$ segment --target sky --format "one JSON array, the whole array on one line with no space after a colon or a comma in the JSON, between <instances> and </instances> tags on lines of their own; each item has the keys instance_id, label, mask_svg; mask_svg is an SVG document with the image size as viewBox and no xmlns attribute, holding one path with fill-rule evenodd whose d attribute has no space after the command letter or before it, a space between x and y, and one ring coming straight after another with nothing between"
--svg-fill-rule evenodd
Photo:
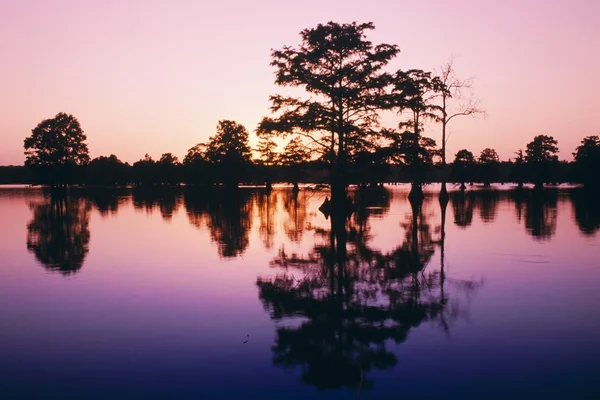
<instances>
[{"instance_id":1,"label":"sky","mask_svg":"<svg viewBox=\"0 0 600 400\"><path fill-rule=\"evenodd\" d=\"M262 117L270 114L268 96L282 91L274 83L274 70L270 65L270 50L300 43L299 31L327 22L373 22L377 28L368 34L369 41L399 45L401 52L389 65L389 70L416 68L435 71L453 55L456 73L462 77L475 76L474 92L487 112L487 118L457 118L449 124L448 158L464 147L477 154L485 147L495 148L504 161L538 134L553 135L558 141L561 159L572 160L572 153L584 136L600 135L600 50L600 0L505 0L353 1L310 0L296 1L272 0L237 1L75 0L0 0L0 165L20 165L24 162L23 141L40 121L64 111L77 117L87 136L91 157L114 154L131 163L149 154L155 158L168 151L182 159L189 148L213 135L219 119L233 119L253 132ZM440 143L441 126L429 124L427 134Z\"/></svg>"}]
</instances>

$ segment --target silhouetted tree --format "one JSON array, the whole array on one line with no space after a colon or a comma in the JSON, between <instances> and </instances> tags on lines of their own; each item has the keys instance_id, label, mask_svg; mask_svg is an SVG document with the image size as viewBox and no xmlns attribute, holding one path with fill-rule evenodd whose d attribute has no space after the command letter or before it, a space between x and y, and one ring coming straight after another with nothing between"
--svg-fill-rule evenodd
<instances>
[{"instance_id":1,"label":"silhouetted tree","mask_svg":"<svg viewBox=\"0 0 600 400\"><path fill-rule=\"evenodd\" d=\"M163 153L158 162L158 166L160 173L160 177L161 183L166 184L177 184L181 182L181 177L180 179L179 173L181 165L179 162L178 158L171 153Z\"/></svg>"},{"instance_id":2,"label":"silhouetted tree","mask_svg":"<svg viewBox=\"0 0 600 400\"><path fill-rule=\"evenodd\" d=\"M305 164L311 160L311 155L308 149L299 137L292 137L284 148L283 152L279 155L279 162L285 167L289 177L293 183L295 190L298 190L298 181L304 178Z\"/></svg>"},{"instance_id":3,"label":"silhouetted tree","mask_svg":"<svg viewBox=\"0 0 600 400\"><path fill-rule=\"evenodd\" d=\"M392 133L391 137L391 143L387 148L388 159L403 166L403 168L413 183L411 191L411 195L422 198L422 191L421 187L425 180L426 175L434 163L434 158L440 154L434 140L428 137L423 136L409 130L399 134Z\"/></svg>"},{"instance_id":4,"label":"silhouetted tree","mask_svg":"<svg viewBox=\"0 0 600 400\"><path fill-rule=\"evenodd\" d=\"M86 181L89 183L103 185L123 185L128 183L129 179L130 168L129 164L124 163L113 154L108 157L100 156L92 160L86 168L87 173L87 177Z\"/></svg>"},{"instance_id":5,"label":"silhouetted tree","mask_svg":"<svg viewBox=\"0 0 600 400\"><path fill-rule=\"evenodd\" d=\"M541 188L551 174L552 168L558 162L558 157L556 154L558 151L557 142L553 137L544 135L538 135L531 142L527 144L525 155L525 160L529 169L530 169L536 188Z\"/></svg>"},{"instance_id":6,"label":"silhouetted tree","mask_svg":"<svg viewBox=\"0 0 600 400\"><path fill-rule=\"evenodd\" d=\"M486 187L490 186L491 182L497 179L498 173L497 169L499 162L499 158L497 153L494 149L488 148L484 148L480 154L478 161L479 178L483 182Z\"/></svg>"},{"instance_id":7,"label":"silhouetted tree","mask_svg":"<svg viewBox=\"0 0 600 400\"><path fill-rule=\"evenodd\" d=\"M577 147L576 151L573 155L575 159L575 164L578 181L583 182L586 187L598 189L600 186L600 138L597 136L588 136L583 139L580 146Z\"/></svg>"},{"instance_id":8,"label":"silhouetted tree","mask_svg":"<svg viewBox=\"0 0 600 400\"><path fill-rule=\"evenodd\" d=\"M204 185L212 183L214 178L212 175L212 171L213 167L210 165L207 154L208 144L200 143L189 149L183 161L183 166L185 173L185 180L187 184Z\"/></svg>"},{"instance_id":9,"label":"silhouetted tree","mask_svg":"<svg viewBox=\"0 0 600 400\"><path fill-rule=\"evenodd\" d=\"M272 112L279 114L276 118L263 118L257 131L261 134L269 133L301 135L308 138L315 149L322 154L332 167L330 179L333 198L345 199L346 165L350 156L367 147L377 131L380 109L390 105L383 96L386 88L390 82L390 76L381 71L399 51L396 46L385 44L374 45L366 39L366 32L375 28L372 23L341 24L330 22L301 32L301 44L297 47L285 46L282 50L273 50L271 65L277 68L275 83L282 86L301 87L310 95L305 99L275 95L270 97Z\"/></svg>"},{"instance_id":10,"label":"silhouetted tree","mask_svg":"<svg viewBox=\"0 0 600 400\"><path fill-rule=\"evenodd\" d=\"M442 66L438 74L438 78L444 86L445 90L440 91L441 103L440 105L441 115L440 121L442 126L442 146L441 150L442 166L446 166L447 127L450 121L459 116L468 116L485 115L485 111L481 108L478 100L476 100L471 92L473 80L473 77L465 79L460 79L456 74L454 67L454 59L452 56L449 61ZM441 196L447 196L446 182L442 180ZM455 100L455 104L451 106L451 99Z\"/></svg>"},{"instance_id":11,"label":"silhouetted tree","mask_svg":"<svg viewBox=\"0 0 600 400\"><path fill-rule=\"evenodd\" d=\"M466 190L465 182L472 181L473 177L473 171L475 164L475 160L473 154L469 151L465 149L457 151L453 164L453 168L452 172L455 180L461 183L460 190Z\"/></svg>"},{"instance_id":12,"label":"silhouetted tree","mask_svg":"<svg viewBox=\"0 0 600 400\"><path fill-rule=\"evenodd\" d=\"M89 151L85 142L87 138L80 126L79 121L71 114L59 113L53 118L43 120L32 130L32 134L24 140L24 145L26 158L25 165L33 167L42 183L48 183L52 186L69 184L73 182L73 175L77 166L86 165L89 161Z\"/></svg>"},{"instance_id":13,"label":"silhouetted tree","mask_svg":"<svg viewBox=\"0 0 600 400\"><path fill-rule=\"evenodd\" d=\"M244 126L233 121L227 120L220 120L217 126L217 133L209 139L206 155L208 161L214 165L214 170L219 182L231 187L236 187L247 175L247 167L252 164L251 157L251 150L249 146L248 133Z\"/></svg>"},{"instance_id":14,"label":"silhouetted tree","mask_svg":"<svg viewBox=\"0 0 600 400\"><path fill-rule=\"evenodd\" d=\"M406 164L410 166L412 185L410 197L423 198L422 187L424 173L420 171L427 165L421 162L426 160L422 157L425 146L421 145L426 138L430 147L435 147L435 141L421 136L422 126L426 120L440 121L440 107L434 101L438 94L447 90L439 78L432 77L431 73L420 70L413 70L403 71L399 70L395 75L393 93L394 105L401 110L410 110L412 118L399 124L401 140L405 145L400 147L403 152ZM433 153L430 149L427 154Z\"/></svg>"},{"instance_id":15,"label":"silhouetted tree","mask_svg":"<svg viewBox=\"0 0 600 400\"><path fill-rule=\"evenodd\" d=\"M89 221L90 204L82 199L53 196L49 199L45 199L41 204L32 203L33 217L27 226L27 249L34 253L36 258L46 269L68 275L75 273L80 269L89 250L89 242L90 238Z\"/></svg>"},{"instance_id":16,"label":"silhouetted tree","mask_svg":"<svg viewBox=\"0 0 600 400\"><path fill-rule=\"evenodd\" d=\"M138 184L151 185L160 183L159 174L159 168L156 163L149 154L146 153L143 159L136 162L132 165L132 173L134 181Z\"/></svg>"},{"instance_id":17,"label":"silhouetted tree","mask_svg":"<svg viewBox=\"0 0 600 400\"><path fill-rule=\"evenodd\" d=\"M522 150L520 148L515 154L516 156L514 161L512 164L510 172L510 179L518 184L518 189L522 189L525 178L525 158Z\"/></svg>"},{"instance_id":18,"label":"silhouetted tree","mask_svg":"<svg viewBox=\"0 0 600 400\"><path fill-rule=\"evenodd\" d=\"M275 164L279 155L276 151L277 145L274 140L268 137L261 137L257 146L257 150L260 156L260 159L262 163L267 166L271 166Z\"/></svg>"}]
</instances>

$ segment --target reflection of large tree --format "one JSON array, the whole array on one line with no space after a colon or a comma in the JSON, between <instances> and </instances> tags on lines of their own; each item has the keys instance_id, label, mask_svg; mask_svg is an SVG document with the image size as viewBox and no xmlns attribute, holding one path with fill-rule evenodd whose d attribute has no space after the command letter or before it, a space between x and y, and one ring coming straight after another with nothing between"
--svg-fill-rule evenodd
<instances>
[{"instance_id":1,"label":"reflection of large tree","mask_svg":"<svg viewBox=\"0 0 600 400\"><path fill-rule=\"evenodd\" d=\"M388 253L376 250L369 244L368 223L361 224L361 218L348 219L335 213L331 216L329 228L314 231L320 240L306 256L288 255L283 249L271 264L286 271L272 279L258 278L259 297L273 320L283 322L277 329L276 341L273 350L275 363L286 367L303 366L303 382L321 389L345 387L355 389L370 387L374 382L366 376L370 370L390 368L397 363L396 356L386 347L390 340L400 344L405 341L410 330L429 320L436 320L447 327L446 300L443 293L440 271L426 271L425 268L434 253L437 243L420 204L413 204L411 213L401 226L406 231L403 243ZM302 317L302 321L294 323L294 317ZM302 277L298 280L293 271Z\"/></svg>"},{"instance_id":2,"label":"reflection of large tree","mask_svg":"<svg viewBox=\"0 0 600 400\"><path fill-rule=\"evenodd\" d=\"M49 270L58 272L67 275L77 272L82 266L89 249L90 232L89 225L90 204L82 199L59 197L53 197L40 203L32 203L33 218L27 225L27 249L34 253L36 258Z\"/></svg>"},{"instance_id":3,"label":"reflection of large tree","mask_svg":"<svg viewBox=\"0 0 600 400\"><path fill-rule=\"evenodd\" d=\"M213 192L203 193L190 190L185 192L184 201L189 221L199 228L203 225L208 226L213 242L218 243L218 249L220 257L229 258L239 256L245 251L249 243L249 234L251 227L252 201L254 193L242 190L217 190Z\"/></svg>"}]
</instances>

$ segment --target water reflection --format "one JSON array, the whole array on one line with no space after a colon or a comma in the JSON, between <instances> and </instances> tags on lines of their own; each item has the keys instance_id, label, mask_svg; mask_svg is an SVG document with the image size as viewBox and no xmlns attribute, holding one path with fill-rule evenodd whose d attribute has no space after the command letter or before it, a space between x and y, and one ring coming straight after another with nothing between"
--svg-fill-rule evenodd
<instances>
[{"instance_id":1,"label":"water reflection","mask_svg":"<svg viewBox=\"0 0 600 400\"><path fill-rule=\"evenodd\" d=\"M573 190L570 194L575 220L580 230L584 235L589 236L595 235L600 229L600 208L598 205L598 200L595 198L590 196L582 190Z\"/></svg>"},{"instance_id":2,"label":"water reflection","mask_svg":"<svg viewBox=\"0 0 600 400\"><path fill-rule=\"evenodd\" d=\"M240 190L234 193L223 191L217 191L206 193L191 190L185 192L184 201L190 223L198 228L207 227L210 232L212 241L217 244L219 255L224 258L231 258L243 255L249 244L249 235L252 224L252 203L255 193L251 191Z\"/></svg>"},{"instance_id":3,"label":"water reflection","mask_svg":"<svg viewBox=\"0 0 600 400\"><path fill-rule=\"evenodd\" d=\"M150 214L156 209L159 209L162 218L167 221L171 220L181 204L181 189L170 187L152 187L148 188L144 187L141 187L132 189L132 196L134 208L145 211Z\"/></svg>"},{"instance_id":4,"label":"water reflection","mask_svg":"<svg viewBox=\"0 0 600 400\"><path fill-rule=\"evenodd\" d=\"M380 209L382 197L380 192L374 204L369 204L367 195L361 198L361 206L355 217L348 219L336 213L332 214L327 229L314 229L316 245L306 255L288 254L282 248L270 264L281 271L273 278L259 277L257 281L260 299L273 320L277 323L275 344L272 349L274 364L286 367L301 367L303 383L322 389L333 388L366 389L374 385L369 371L389 368L397 364L397 357L389 348L391 340L397 344L405 341L412 329L427 321L436 321L444 330L448 330L451 322L461 315L462 309L460 301L450 304L443 270L426 269L437 248L443 241L433 237L434 231L422 204L414 203L399 228L405 232L403 241L391 251L382 251L372 246L370 240L368 210L372 206ZM466 282L461 287L472 292L477 286L476 282ZM446 215L444 203L442 215Z\"/></svg>"},{"instance_id":5,"label":"water reflection","mask_svg":"<svg viewBox=\"0 0 600 400\"><path fill-rule=\"evenodd\" d=\"M525 194L525 224L527 232L535 239L541 241L550 239L556 234L557 218L557 192L553 190L547 191L530 191Z\"/></svg>"},{"instance_id":6,"label":"water reflection","mask_svg":"<svg viewBox=\"0 0 600 400\"><path fill-rule=\"evenodd\" d=\"M81 269L85 258L89 250L90 233L89 226L90 204L84 200L79 198L62 197L52 196L40 202L32 202L30 206L34 216L27 226L27 249L34 253L36 258L46 269L68 275L75 273Z\"/></svg>"}]
</instances>

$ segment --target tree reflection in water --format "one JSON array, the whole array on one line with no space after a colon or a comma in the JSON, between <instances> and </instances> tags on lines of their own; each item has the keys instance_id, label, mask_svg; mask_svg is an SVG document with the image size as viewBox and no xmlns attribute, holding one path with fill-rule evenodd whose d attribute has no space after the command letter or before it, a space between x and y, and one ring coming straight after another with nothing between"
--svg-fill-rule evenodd
<instances>
[{"instance_id":1,"label":"tree reflection in water","mask_svg":"<svg viewBox=\"0 0 600 400\"><path fill-rule=\"evenodd\" d=\"M90 234L89 225L90 203L82 199L60 196L52 196L39 203L31 203L31 208L34 216L27 226L27 247L43 265L46 269L68 275L75 273L81 269L89 249Z\"/></svg>"},{"instance_id":2,"label":"tree reflection in water","mask_svg":"<svg viewBox=\"0 0 600 400\"><path fill-rule=\"evenodd\" d=\"M249 235L252 223L252 201L255 196L254 192L242 190L232 192L227 190L217 190L206 193L190 190L184 193L184 201L190 223L199 228L206 225L210 232L212 241L217 244L220 257L229 258L240 256L245 252L249 244Z\"/></svg>"},{"instance_id":3,"label":"tree reflection in water","mask_svg":"<svg viewBox=\"0 0 600 400\"><path fill-rule=\"evenodd\" d=\"M314 230L318 242L306 256L289 255L282 249L270 265L284 270L274 278L258 278L259 297L272 319L278 323L273 351L275 364L287 367L302 366L302 381L319 389L335 388L366 389L374 384L368 373L373 370L390 368L398 363L396 356L389 348L390 342L401 343L405 341L411 329L427 321L437 321L444 330L449 329L450 323L460 315L462 307L459 302L449 302L444 286L448 283L443 270L426 270L437 246L443 245L446 203L442 205L442 237L436 239L421 203L412 203L410 213L401 225L405 232L402 243L389 252L378 251L370 243L368 210L371 206L364 196L353 218L334 213L329 220L328 228ZM476 290L477 284L469 281L456 286L471 291Z\"/></svg>"}]
</instances>

